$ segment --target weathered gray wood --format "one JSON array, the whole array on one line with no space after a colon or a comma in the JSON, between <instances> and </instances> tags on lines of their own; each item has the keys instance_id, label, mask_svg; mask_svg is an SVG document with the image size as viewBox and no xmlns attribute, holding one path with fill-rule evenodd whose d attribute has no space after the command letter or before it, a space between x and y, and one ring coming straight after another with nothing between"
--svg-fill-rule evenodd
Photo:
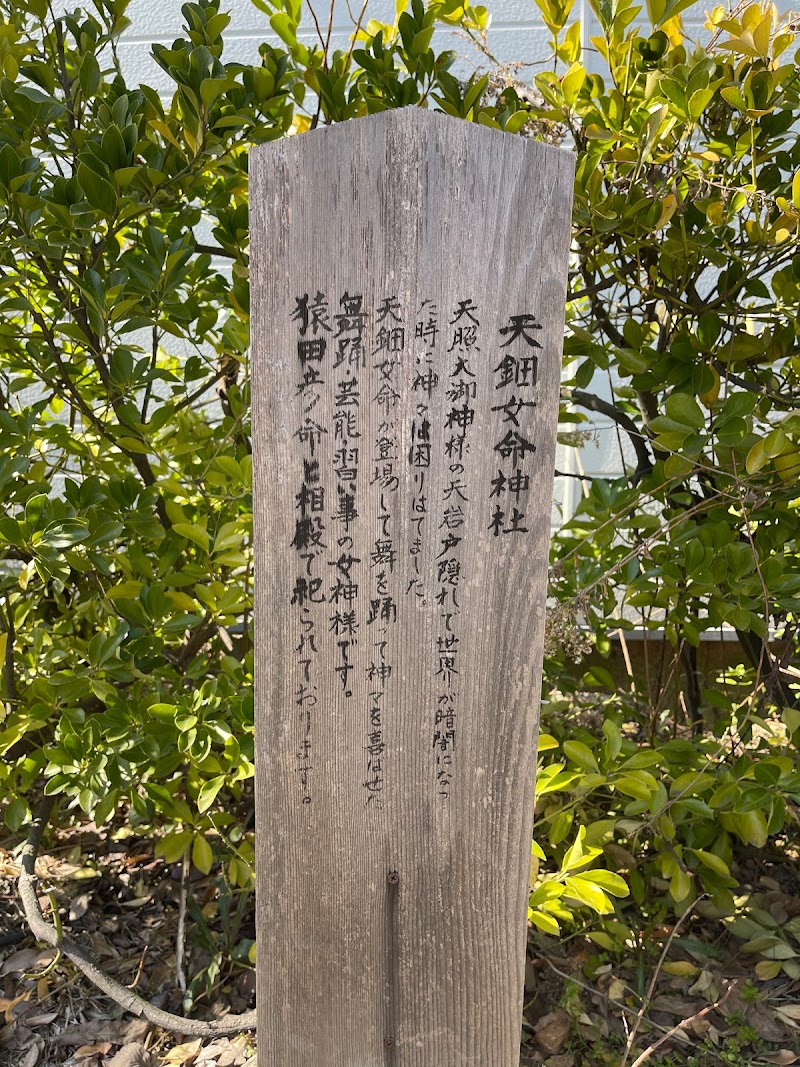
<instances>
[{"instance_id":1,"label":"weathered gray wood","mask_svg":"<svg viewBox=\"0 0 800 1067\"><path fill-rule=\"evenodd\" d=\"M251 154L251 189L256 576L258 1042L265 1067L509 1067L519 1059L535 753L573 160L567 152L418 109L386 113L261 147ZM359 515L346 523L342 517L353 500Z\"/></svg>"}]
</instances>

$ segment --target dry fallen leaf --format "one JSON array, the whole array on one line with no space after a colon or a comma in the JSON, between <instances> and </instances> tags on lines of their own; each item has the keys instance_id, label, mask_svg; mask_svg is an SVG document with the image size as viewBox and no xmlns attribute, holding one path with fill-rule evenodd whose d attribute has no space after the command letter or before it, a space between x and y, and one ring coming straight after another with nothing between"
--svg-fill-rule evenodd
<instances>
[{"instance_id":1,"label":"dry fallen leaf","mask_svg":"<svg viewBox=\"0 0 800 1067\"><path fill-rule=\"evenodd\" d=\"M19 1064L19 1067L34 1067L38 1064L43 1045L40 1040L29 1047L25 1055Z\"/></svg>"},{"instance_id":2,"label":"dry fallen leaf","mask_svg":"<svg viewBox=\"0 0 800 1067\"><path fill-rule=\"evenodd\" d=\"M686 1019L693 1015L697 1010L697 1003L681 997L667 994L659 994L653 1001L652 1006L654 1010L666 1012L681 1019Z\"/></svg>"},{"instance_id":3,"label":"dry fallen leaf","mask_svg":"<svg viewBox=\"0 0 800 1067\"><path fill-rule=\"evenodd\" d=\"M700 968L688 961L680 960L665 962L662 969L665 973L673 976L692 977L700 973Z\"/></svg>"},{"instance_id":4,"label":"dry fallen leaf","mask_svg":"<svg viewBox=\"0 0 800 1067\"><path fill-rule=\"evenodd\" d=\"M91 1024L75 1025L50 1038L50 1043L54 1045L67 1045L77 1046L98 1041L110 1041L114 1046L142 1041L152 1025L145 1020L136 1019L127 1021L122 1019L108 1022L95 1021Z\"/></svg>"},{"instance_id":5,"label":"dry fallen leaf","mask_svg":"<svg viewBox=\"0 0 800 1067\"><path fill-rule=\"evenodd\" d=\"M4 1011L4 1021L7 1023L12 1023L15 1017L14 1008L29 999L29 992L25 992L11 1000L7 1001Z\"/></svg>"},{"instance_id":6,"label":"dry fallen leaf","mask_svg":"<svg viewBox=\"0 0 800 1067\"><path fill-rule=\"evenodd\" d=\"M33 1027L46 1025L52 1022L58 1017L59 1013L57 1010L52 1012L49 1012L26 1016L25 1020L26 1026L33 1028Z\"/></svg>"},{"instance_id":7,"label":"dry fallen leaf","mask_svg":"<svg viewBox=\"0 0 800 1067\"><path fill-rule=\"evenodd\" d=\"M45 949L27 948L14 953L5 960L0 968L0 976L16 973L32 972L41 970L49 964L55 957L55 949Z\"/></svg>"},{"instance_id":8,"label":"dry fallen leaf","mask_svg":"<svg viewBox=\"0 0 800 1067\"><path fill-rule=\"evenodd\" d=\"M93 1058L100 1055L104 1055L111 1051L112 1046L110 1042L103 1042L89 1045L84 1045L78 1048L73 1055L73 1058L77 1060L84 1058Z\"/></svg>"},{"instance_id":9,"label":"dry fallen leaf","mask_svg":"<svg viewBox=\"0 0 800 1067\"><path fill-rule=\"evenodd\" d=\"M796 1028L799 1023L784 1015L778 1009L774 1014L767 1010L763 1004L755 1003L748 1006L745 1015L747 1022L758 1034L763 1040L779 1042L785 1040L787 1026Z\"/></svg>"},{"instance_id":10,"label":"dry fallen leaf","mask_svg":"<svg viewBox=\"0 0 800 1067\"><path fill-rule=\"evenodd\" d=\"M202 1039L199 1038L194 1041L180 1044L162 1054L161 1059L162 1064L177 1065L177 1067L184 1067L184 1065L189 1064L196 1058L202 1047Z\"/></svg>"},{"instance_id":11,"label":"dry fallen leaf","mask_svg":"<svg viewBox=\"0 0 800 1067\"><path fill-rule=\"evenodd\" d=\"M92 893L86 892L76 896L70 901L68 917L71 922L82 918L88 910Z\"/></svg>"},{"instance_id":12,"label":"dry fallen leaf","mask_svg":"<svg viewBox=\"0 0 800 1067\"><path fill-rule=\"evenodd\" d=\"M126 1045L122 1048L112 1057L103 1061L104 1067L156 1067L156 1060L139 1041Z\"/></svg>"},{"instance_id":13,"label":"dry fallen leaf","mask_svg":"<svg viewBox=\"0 0 800 1067\"><path fill-rule=\"evenodd\" d=\"M218 1038L202 1049L197 1061L197 1067L205 1065L216 1067L242 1067L247 1057L248 1039L246 1035L241 1035L233 1040L227 1037Z\"/></svg>"},{"instance_id":14,"label":"dry fallen leaf","mask_svg":"<svg viewBox=\"0 0 800 1067\"><path fill-rule=\"evenodd\" d=\"M788 1049L782 1049L770 1054L763 1056L763 1062L778 1065L778 1067L787 1067L798 1062L798 1057L795 1053Z\"/></svg>"},{"instance_id":15,"label":"dry fallen leaf","mask_svg":"<svg viewBox=\"0 0 800 1067\"><path fill-rule=\"evenodd\" d=\"M623 981L617 978L613 978L607 989L606 994L609 1000L613 1002L623 1002L628 991L628 985Z\"/></svg>"}]
</instances>

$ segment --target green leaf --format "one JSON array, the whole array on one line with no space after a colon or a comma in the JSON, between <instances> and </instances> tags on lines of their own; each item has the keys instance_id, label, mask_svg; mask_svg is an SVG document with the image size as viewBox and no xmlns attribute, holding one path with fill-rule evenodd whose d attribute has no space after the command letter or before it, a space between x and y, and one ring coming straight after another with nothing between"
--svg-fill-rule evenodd
<instances>
[{"instance_id":1,"label":"green leaf","mask_svg":"<svg viewBox=\"0 0 800 1067\"><path fill-rule=\"evenodd\" d=\"M0 516L0 539L8 543L20 548L24 546L25 540L20 523L9 516Z\"/></svg>"},{"instance_id":2,"label":"green leaf","mask_svg":"<svg viewBox=\"0 0 800 1067\"><path fill-rule=\"evenodd\" d=\"M626 796L630 796L638 800L649 801L654 791L646 779L635 773L624 775L617 779L613 779L611 784L620 792Z\"/></svg>"},{"instance_id":3,"label":"green leaf","mask_svg":"<svg viewBox=\"0 0 800 1067\"><path fill-rule=\"evenodd\" d=\"M166 863L175 863L185 855L192 843L194 835L191 830L182 830L169 833L156 845L155 854L164 858Z\"/></svg>"},{"instance_id":4,"label":"green leaf","mask_svg":"<svg viewBox=\"0 0 800 1067\"><path fill-rule=\"evenodd\" d=\"M90 535L87 523L82 520L66 520L48 525L36 542L36 548L60 549L68 548L80 542L88 539Z\"/></svg>"},{"instance_id":5,"label":"green leaf","mask_svg":"<svg viewBox=\"0 0 800 1067\"><path fill-rule=\"evenodd\" d=\"M99 64L95 55L91 52L87 52L83 57L79 70L79 82L85 98L93 96L99 87L101 79Z\"/></svg>"},{"instance_id":6,"label":"green leaf","mask_svg":"<svg viewBox=\"0 0 800 1067\"><path fill-rule=\"evenodd\" d=\"M664 468L665 476L670 479L685 479L695 468L695 463L690 459L682 455L676 454L672 454L667 457L664 464Z\"/></svg>"},{"instance_id":7,"label":"green leaf","mask_svg":"<svg viewBox=\"0 0 800 1067\"><path fill-rule=\"evenodd\" d=\"M692 880L689 874L682 870L680 867L676 866L669 885L669 894L676 903L680 903L686 899L690 895L692 888Z\"/></svg>"},{"instance_id":8,"label":"green leaf","mask_svg":"<svg viewBox=\"0 0 800 1067\"><path fill-rule=\"evenodd\" d=\"M176 534L193 542L199 546L203 551L208 552L210 545L208 534L204 528L198 525L180 522L174 524L172 528Z\"/></svg>"},{"instance_id":9,"label":"green leaf","mask_svg":"<svg viewBox=\"0 0 800 1067\"><path fill-rule=\"evenodd\" d=\"M614 910L611 900L601 888L583 875L579 874L565 878L565 894L588 906L600 914L608 914Z\"/></svg>"},{"instance_id":10,"label":"green leaf","mask_svg":"<svg viewBox=\"0 0 800 1067\"><path fill-rule=\"evenodd\" d=\"M560 928L558 922L549 914L539 911L532 910L529 914L530 921L545 933L554 936L560 936Z\"/></svg>"},{"instance_id":11,"label":"green leaf","mask_svg":"<svg viewBox=\"0 0 800 1067\"><path fill-rule=\"evenodd\" d=\"M580 827L574 842L563 858L561 866L561 872L564 873L583 865L586 861L584 854L583 844L586 832L584 827Z\"/></svg>"},{"instance_id":12,"label":"green leaf","mask_svg":"<svg viewBox=\"0 0 800 1067\"><path fill-rule=\"evenodd\" d=\"M108 217L112 217L116 213L117 199L116 194L112 184L96 173L83 163L79 163L77 173L78 181L85 194L87 200L91 206L100 210Z\"/></svg>"},{"instance_id":13,"label":"green leaf","mask_svg":"<svg viewBox=\"0 0 800 1067\"><path fill-rule=\"evenodd\" d=\"M240 523L236 522L229 522L222 525L218 531L214 543L213 552L216 554L234 548L240 548L243 546L246 534Z\"/></svg>"},{"instance_id":14,"label":"green leaf","mask_svg":"<svg viewBox=\"0 0 800 1067\"><path fill-rule=\"evenodd\" d=\"M617 725L612 721L608 719L604 721L602 729L606 739L605 747L606 759L606 765L616 759L620 752L622 747L622 735Z\"/></svg>"},{"instance_id":15,"label":"green leaf","mask_svg":"<svg viewBox=\"0 0 800 1067\"><path fill-rule=\"evenodd\" d=\"M564 841L569 834L574 820L574 813L570 810L563 810L552 820L548 837L549 844L554 847Z\"/></svg>"},{"instance_id":16,"label":"green leaf","mask_svg":"<svg viewBox=\"0 0 800 1067\"><path fill-rule=\"evenodd\" d=\"M727 864L717 855L701 849L693 849L694 854L699 858L702 864L716 873L726 877L730 876L730 871Z\"/></svg>"},{"instance_id":17,"label":"green leaf","mask_svg":"<svg viewBox=\"0 0 800 1067\"><path fill-rule=\"evenodd\" d=\"M14 797L5 808L4 817L4 821L10 830L15 834L30 818L30 812L27 804L24 799L18 797Z\"/></svg>"},{"instance_id":18,"label":"green leaf","mask_svg":"<svg viewBox=\"0 0 800 1067\"><path fill-rule=\"evenodd\" d=\"M551 880L543 882L533 891L530 897L530 906L537 907L560 899L564 893L564 888L563 884Z\"/></svg>"},{"instance_id":19,"label":"green leaf","mask_svg":"<svg viewBox=\"0 0 800 1067\"><path fill-rule=\"evenodd\" d=\"M606 892L618 897L627 897L629 894L629 888L626 882L620 875L606 870L598 869L593 869L582 873L579 877L594 883Z\"/></svg>"},{"instance_id":20,"label":"green leaf","mask_svg":"<svg viewBox=\"0 0 800 1067\"><path fill-rule=\"evenodd\" d=\"M710 773L697 771L688 771L674 779L670 787L670 796L695 795L706 792L717 784L717 778Z\"/></svg>"},{"instance_id":21,"label":"green leaf","mask_svg":"<svg viewBox=\"0 0 800 1067\"><path fill-rule=\"evenodd\" d=\"M97 826L101 826L111 818L115 812L119 799L119 794L117 790L110 790L98 803L95 807L92 816L93 820Z\"/></svg>"},{"instance_id":22,"label":"green leaf","mask_svg":"<svg viewBox=\"0 0 800 1067\"><path fill-rule=\"evenodd\" d=\"M562 747L564 752L567 757L580 766L587 770L594 771L599 771L599 766L597 760L587 745L582 742L573 740L565 741Z\"/></svg>"},{"instance_id":23,"label":"green leaf","mask_svg":"<svg viewBox=\"0 0 800 1067\"><path fill-rule=\"evenodd\" d=\"M696 400L687 393L674 392L667 397L665 407L666 415L675 422L683 426L698 430L705 426L705 415Z\"/></svg>"},{"instance_id":24,"label":"green leaf","mask_svg":"<svg viewBox=\"0 0 800 1067\"><path fill-rule=\"evenodd\" d=\"M749 451L746 458L745 463L746 470L748 474L752 475L758 472L770 461L766 451L764 439L758 439L752 446Z\"/></svg>"},{"instance_id":25,"label":"green leaf","mask_svg":"<svg viewBox=\"0 0 800 1067\"><path fill-rule=\"evenodd\" d=\"M767 821L762 811L755 810L747 812L723 813L721 818L723 825L735 832L743 842L758 848L763 848L766 844L768 836Z\"/></svg>"},{"instance_id":26,"label":"green leaf","mask_svg":"<svg viewBox=\"0 0 800 1067\"><path fill-rule=\"evenodd\" d=\"M147 709L150 714L159 718L170 719L175 719L178 710L174 704L160 702L149 705Z\"/></svg>"},{"instance_id":27,"label":"green leaf","mask_svg":"<svg viewBox=\"0 0 800 1067\"><path fill-rule=\"evenodd\" d=\"M192 863L204 874L208 874L213 864L213 851L211 846L202 833L198 832L194 837L192 849Z\"/></svg>"},{"instance_id":28,"label":"green leaf","mask_svg":"<svg viewBox=\"0 0 800 1067\"><path fill-rule=\"evenodd\" d=\"M287 13L283 12L279 12L272 15L270 19L270 24L275 33L288 45L292 48L297 42L297 25Z\"/></svg>"},{"instance_id":29,"label":"green leaf","mask_svg":"<svg viewBox=\"0 0 800 1067\"><path fill-rule=\"evenodd\" d=\"M207 810L214 802L218 794L224 785L226 779L225 775L219 775L203 783L199 791L197 801L197 810L202 813Z\"/></svg>"}]
</instances>

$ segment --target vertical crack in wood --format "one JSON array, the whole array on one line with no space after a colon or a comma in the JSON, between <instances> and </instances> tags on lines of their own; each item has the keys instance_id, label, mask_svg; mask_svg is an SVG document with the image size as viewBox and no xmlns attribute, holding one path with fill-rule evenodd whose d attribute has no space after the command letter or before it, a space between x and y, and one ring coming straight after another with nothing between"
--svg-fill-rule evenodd
<instances>
[{"instance_id":1,"label":"vertical crack in wood","mask_svg":"<svg viewBox=\"0 0 800 1067\"><path fill-rule=\"evenodd\" d=\"M386 881L386 929L385 933L386 953L386 1005L383 1049L384 1053L384 1067L397 1067L397 1008L399 989L397 926L399 875L396 870L389 870Z\"/></svg>"}]
</instances>

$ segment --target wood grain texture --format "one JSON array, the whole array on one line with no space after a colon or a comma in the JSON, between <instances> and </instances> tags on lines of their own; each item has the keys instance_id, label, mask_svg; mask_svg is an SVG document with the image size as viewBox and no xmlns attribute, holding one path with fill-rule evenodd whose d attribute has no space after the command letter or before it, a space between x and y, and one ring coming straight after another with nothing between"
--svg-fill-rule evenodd
<instances>
[{"instance_id":1,"label":"wood grain texture","mask_svg":"<svg viewBox=\"0 0 800 1067\"><path fill-rule=\"evenodd\" d=\"M256 571L258 1055L268 1067L508 1067L519 1062L534 771L573 164L565 151L410 107L260 147L251 153L252 317Z\"/></svg>"}]
</instances>

